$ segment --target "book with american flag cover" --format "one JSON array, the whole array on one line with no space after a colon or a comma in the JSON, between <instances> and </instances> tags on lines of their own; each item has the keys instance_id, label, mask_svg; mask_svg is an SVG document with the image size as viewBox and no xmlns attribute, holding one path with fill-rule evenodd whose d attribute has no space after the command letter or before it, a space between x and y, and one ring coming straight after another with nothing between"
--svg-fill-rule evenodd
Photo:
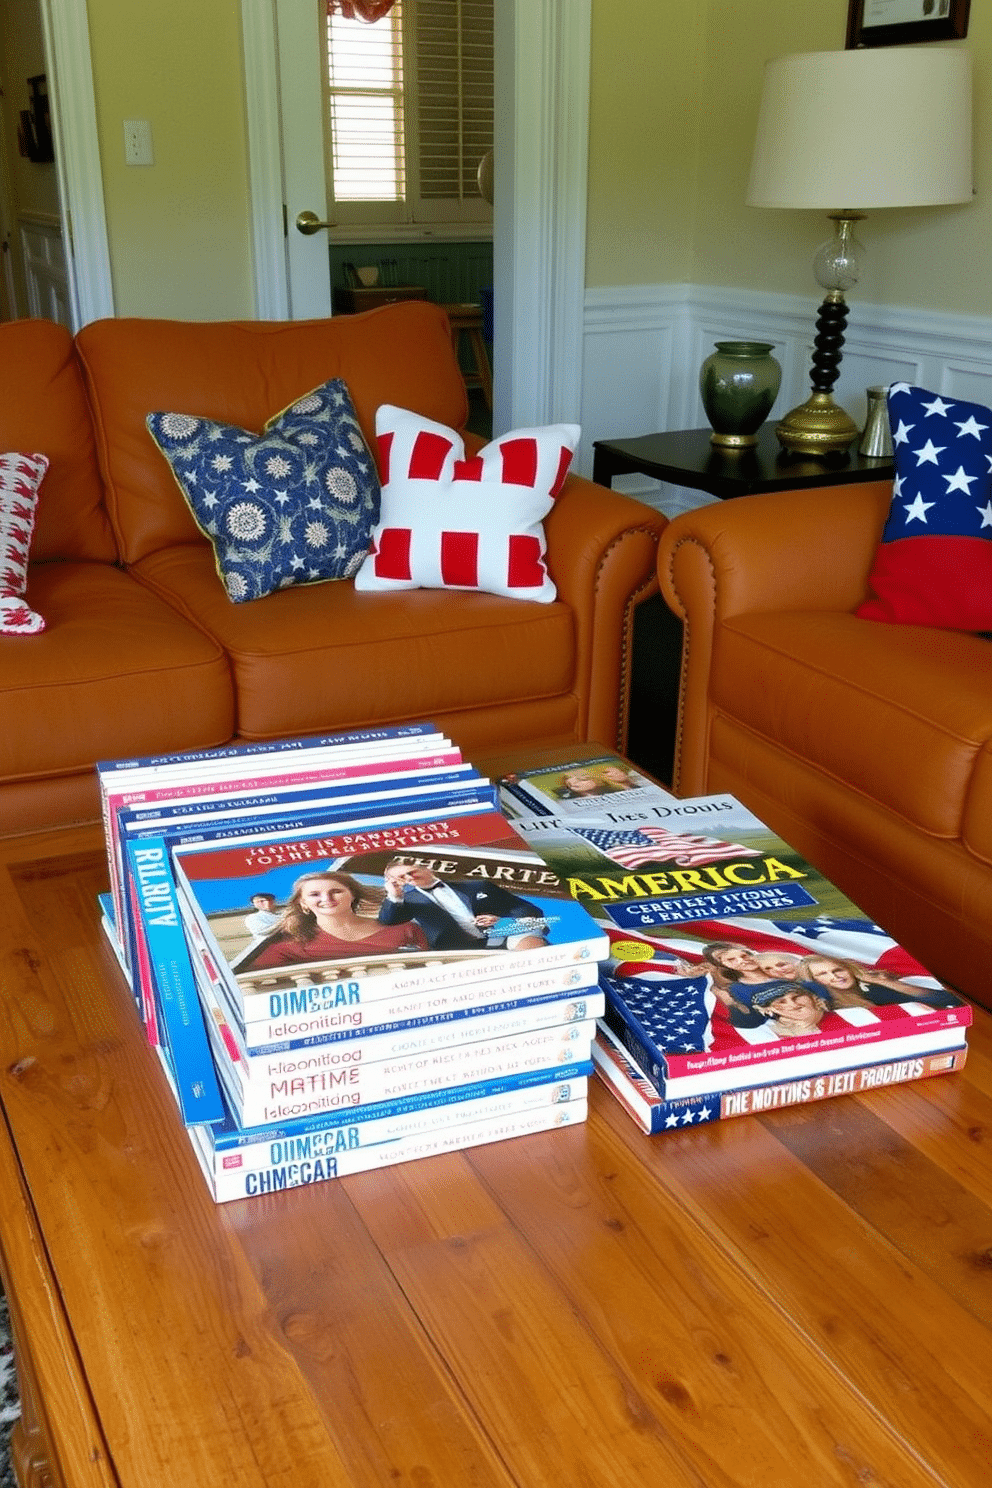
<instances>
[{"instance_id":1,"label":"book with american flag cover","mask_svg":"<svg viewBox=\"0 0 992 1488\"><path fill-rule=\"evenodd\" d=\"M630 812L628 820L549 817L516 818L513 825L606 931L611 951L600 973L607 999L605 1020L639 1062L659 1093L668 1099L786 1078L802 1066L788 1063L826 1052L847 1065L877 1060L876 1046L898 1040L906 1058L959 1045L971 1020L971 1006L942 984L910 953L732 795L718 794L683 800Z\"/></svg>"},{"instance_id":2,"label":"book with american flag cover","mask_svg":"<svg viewBox=\"0 0 992 1488\"><path fill-rule=\"evenodd\" d=\"M621 1041L601 1019L591 1050L595 1073L632 1120L648 1135L667 1133L746 1115L764 1114L843 1095L868 1093L896 1084L908 1083L963 1069L968 1051L965 1042L946 1050L904 1058L897 1044L894 1052L885 1045L876 1046L877 1062L840 1068L830 1053L822 1054L806 1073L784 1080L665 1100Z\"/></svg>"}]
</instances>

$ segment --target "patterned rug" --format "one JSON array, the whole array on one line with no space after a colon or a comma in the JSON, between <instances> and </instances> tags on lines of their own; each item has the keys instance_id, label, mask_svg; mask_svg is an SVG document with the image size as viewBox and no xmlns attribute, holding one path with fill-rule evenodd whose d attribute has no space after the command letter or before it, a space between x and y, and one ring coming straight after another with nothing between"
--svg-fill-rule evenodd
<instances>
[{"instance_id":1,"label":"patterned rug","mask_svg":"<svg viewBox=\"0 0 992 1488\"><path fill-rule=\"evenodd\" d=\"M6 1299L0 1292L0 1488L17 1488L9 1455L9 1435L12 1426L20 1414L20 1407Z\"/></svg>"}]
</instances>

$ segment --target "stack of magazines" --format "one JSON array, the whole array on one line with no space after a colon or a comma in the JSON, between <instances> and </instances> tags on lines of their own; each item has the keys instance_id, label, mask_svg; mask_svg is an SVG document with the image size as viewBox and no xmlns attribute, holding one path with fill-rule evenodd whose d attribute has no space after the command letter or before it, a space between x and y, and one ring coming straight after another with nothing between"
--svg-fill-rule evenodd
<instances>
[{"instance_id":1,"label":"stack of magazines","mask_svg":"<svg viewBox=\"0 0 992 1488\"><path fill-rule=\"evenodd\" d=\"M631 1117L649 1134L874 1090L957 1070L964 1065L972 1007L941 982L731 794L679 799L613 755L539 768L499 781L501 799L516 828L602 927L611 944L600 978L607 1002L592 1050L597 1072Z\"/></svg>"},{"instance_id":2,"label":"stack of magazines","mask_svg":"<svg viewBox=\"0 0 992 1488\"><path fill-rule=\"evenodd\" d=\"M607 935L496 808L497 792L432 725L424 724L98 765L111 884L102 921L130 985L150 1043L161 1058L191 1142L216 1201L252 1196L584 1120L596 1019L606 1008L597 974L610 948Z\"/></svg>"}]
</instances>

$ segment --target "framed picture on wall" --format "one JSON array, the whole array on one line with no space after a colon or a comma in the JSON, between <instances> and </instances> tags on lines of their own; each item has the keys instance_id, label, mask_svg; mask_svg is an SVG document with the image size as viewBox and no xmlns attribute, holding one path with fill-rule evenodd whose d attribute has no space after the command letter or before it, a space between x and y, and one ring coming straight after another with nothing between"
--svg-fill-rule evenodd
<instances>
[{"instance_id":1,"label":"framed picture on wall","mask_svg":"<svg viewBox=\"0 0 992 1488\"><path fill-rule=\"evenodd\" d=\"M889 46L964 38L967 34L970 0L850 0L846 48Z\"/></svg>"}]
</instances>

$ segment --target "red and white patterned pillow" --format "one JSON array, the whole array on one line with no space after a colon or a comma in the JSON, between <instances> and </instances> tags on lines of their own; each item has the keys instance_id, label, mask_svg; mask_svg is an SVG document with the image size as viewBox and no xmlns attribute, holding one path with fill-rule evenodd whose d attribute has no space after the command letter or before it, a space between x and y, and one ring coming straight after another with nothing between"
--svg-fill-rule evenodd
<instances>
[{"instance_id":1,"label":"red and white patterned pillow","mask_svg":"<svg viewBox=\"0 0 992 1488\"><path fill-rule=\"evenodd\" d=\"M48 467L48 458L38 454L0 453L0 635L31 635L44 631L45 621L24 602L31 537L33 533L39 489Z\"/></svg>"},{"instance_id":2,"label":"red and white patterned pillow","mask_svg":"<svg viewBox=\"0 0 992 1488\"><path fill-rule=\"evenodd\" d=\"M382 490L380 520L373 532L372 549L355 578L356 588L365 591L435 588L481 591L547 603L554 600L557 592L545 566L546 546L542 524L564 482L581 432L578 426L565 424L513 431L489 443L475 456L466 460L462 437L452 429L392 405L381 405L376 414L376 430Z\"/></svg>"}]
</instances>

